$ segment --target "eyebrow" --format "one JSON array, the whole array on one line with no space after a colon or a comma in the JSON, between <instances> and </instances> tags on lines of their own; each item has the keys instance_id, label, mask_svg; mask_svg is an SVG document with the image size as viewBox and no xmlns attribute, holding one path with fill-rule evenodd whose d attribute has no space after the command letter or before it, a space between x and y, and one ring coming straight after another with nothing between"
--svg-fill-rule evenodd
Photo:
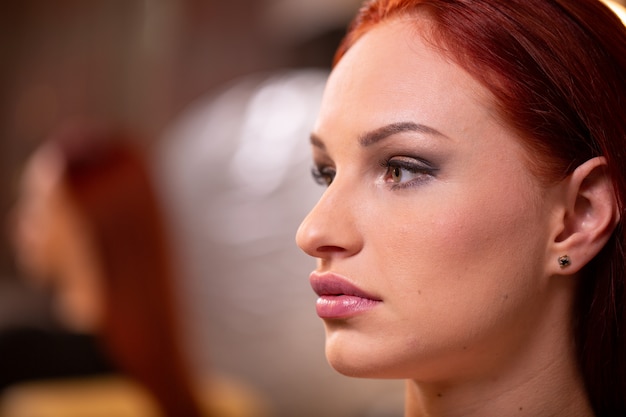
<instances>
[{"instance_id":1,"label":"eyebrow","mask_svg":"<svg viewBox=\"0 0 626 417\"><path fill-rule=\"evenodd\" d=\"M368 147L396 134L404 132L417 132L447 138L447 136L433 128L423 124L412 122L398 122L385 125L381 127L360 135L358 140L361 146ZM312 132L310 139L312 145L325 151L326 146L320 137L313 133Z\"/></svg>"},{"instance_id":2,"label":"eyebrow","mask_svg":"<svg viewBox=\"0 0 626 417\"><path fill-rule=\"evenodd\" d=\"M407 132L414 132L423 133L436 136L447 137L443 134L434 128L422 124L411 122L399 122L397 123L392 123L366 133L359 137L359 143L364 147L370 146L398 133Z\"/></svg>"}]
</instances>

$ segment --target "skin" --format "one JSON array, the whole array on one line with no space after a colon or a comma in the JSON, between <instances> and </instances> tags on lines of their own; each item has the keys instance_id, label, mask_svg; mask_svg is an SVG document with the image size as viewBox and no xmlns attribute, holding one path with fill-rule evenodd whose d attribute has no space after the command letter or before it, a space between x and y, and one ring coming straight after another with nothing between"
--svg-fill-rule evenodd
<instances>
[{"instance_id":1,"label":"skin","mask_svg":"<svg viewBox=\"0 0 626 417\"><path fill-rule=\"evenodd\" d=\"M14 229L14 243L18 265L32 284L39 287L46 287L53 290L53 306L60 321L72 330L82 332L92 332L98 328L102 313L102 281L89 238L89 234L81 216L65 189L61 180L61 166L56 154L51 149L43 147L28 161L23 176L19 198L13 211Z\"/></svg>"},{"instance_id":2,"label":"skin","mask_svg":"<svg viewBox=\"0 0 626 417\"><path fill-rule=\"evenodd\" d=\"M574 361L571 321L576 279L559 273L556 260L569 233L563 221L567 204L579 200L571 192L577 181L568 181L550 186L541 185L526 166L527 156L516 134L497 117L492 96L484 87L420 36L428 23L416 29L415 23L397 20L377 25L351 48L331 73L312 140L313 157L322 180L331 184L298 230L296 241L303 250L318 259L318 273L334 272L381 301L375 308L347 319L325 319L327 358L333 367L346 375L373 378L407 378L406 416L592 415ZM392 125L403 131L373 135Z\"/></svg>"}]
</instances>

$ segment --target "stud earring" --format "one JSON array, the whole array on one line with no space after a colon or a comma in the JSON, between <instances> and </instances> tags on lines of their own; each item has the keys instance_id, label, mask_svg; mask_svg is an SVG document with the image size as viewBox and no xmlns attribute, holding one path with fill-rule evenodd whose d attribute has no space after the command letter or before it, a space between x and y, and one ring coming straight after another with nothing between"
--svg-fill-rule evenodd
<instances>
[{"instance_id":1,"label":"stud earring","mask_svg":"<svg viewBox=\"0 0 626 417\"><path fill-rule=\"evenodd\" d=\"M558 258L558 262L560 267L563 268L567 267L571 265L571 260L569 256L567 255L563 255Z\"/></svg>"}]
</instances>

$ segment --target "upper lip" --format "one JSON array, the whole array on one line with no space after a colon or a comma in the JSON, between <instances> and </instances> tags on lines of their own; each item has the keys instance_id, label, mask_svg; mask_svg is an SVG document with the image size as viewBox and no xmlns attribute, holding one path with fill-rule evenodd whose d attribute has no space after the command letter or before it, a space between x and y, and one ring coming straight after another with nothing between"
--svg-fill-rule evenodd
<instances>
[{"instance_id":1,"label":"upper lip","mask_svg":"<svg viewBox=\"0 0 626 417\"><path fill-rule=\"evenodd\" d=\"M366 292L353 284L343 277L339 275L331 273L321 273L313 272L310 276L310 284L314 291L318 296L331 295L345 295L354 296L362 298L380 301L380 298Z\"/></svg>"}]
</instances>

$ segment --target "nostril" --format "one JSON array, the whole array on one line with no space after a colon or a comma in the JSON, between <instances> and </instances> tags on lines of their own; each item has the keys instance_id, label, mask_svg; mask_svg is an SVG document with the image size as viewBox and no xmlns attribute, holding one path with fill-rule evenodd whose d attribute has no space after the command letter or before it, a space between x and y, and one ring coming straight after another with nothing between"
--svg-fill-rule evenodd
<instances>
[{"instance_id":1,"label":"nostril","mask_svg":"<svg viewBox=\"0 0 626 417\"><path fill-rule=\"evenodd\" d=\"M317 248L317 252L321 253L338 252L342 252L346 251L346 249L339 246L327 245L323 246L321 246Z\"/></svg>"}]
</instances>

